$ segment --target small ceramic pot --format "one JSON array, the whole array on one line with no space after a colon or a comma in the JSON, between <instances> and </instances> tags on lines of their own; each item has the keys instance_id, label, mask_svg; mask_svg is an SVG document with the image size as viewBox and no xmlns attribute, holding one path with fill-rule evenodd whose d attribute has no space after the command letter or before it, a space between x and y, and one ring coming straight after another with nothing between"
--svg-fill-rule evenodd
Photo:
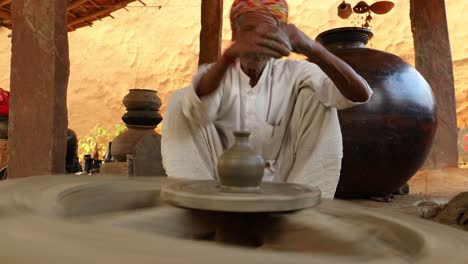
<instances>
[{"instance_id":1,"label":"small ceramic pot","mask_svg":"<svg viewBox=\"0 0 468 264\"><path fill-rule=\"evenodd\" d=\"M343 19L346 19L350 17L353 12L351 5L352 4L347 3L344 1L338 6L337 10L338 12L338 16Z\"/></svg>"},{"instance_id":2,"label":"small ceramic pot","mask_svg":"<svg viewBox=\"0 0 468 264\"><path fill-rule=\"evenodd\" d=\"M154 90L144 89L130 89L128 94L123 98L123 103L127 110L158 110L161 106L161 102L160 98L155 94L158 93Z\"/></svg>"},{"instance_id":3,"label":"small ceramic pot","mask_svg":"<svg viewBox=\"0 0 468 264\"><path fill-rule=\"evenodd\" d=\"M246 132L234 132L235 140L234 145L222 154L218 161L218 168L219 182L222 188L227 190L244 191L259 190L264 173L265 164L263 158L258 154L253 151L249 144L249 140L250 132Z\"/></svg>"}]
</instances>

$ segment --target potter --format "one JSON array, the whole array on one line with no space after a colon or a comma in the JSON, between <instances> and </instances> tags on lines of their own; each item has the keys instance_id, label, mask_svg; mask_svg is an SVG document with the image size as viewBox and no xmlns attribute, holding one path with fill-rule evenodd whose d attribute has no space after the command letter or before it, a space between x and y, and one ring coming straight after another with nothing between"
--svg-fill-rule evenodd
<instances>
[{"instance_id":1,"label":"potter","mask_svg":"<svg viewBox=\"0 0 468 264\"><path fill-rule=\"evenodd\" d=\"M193 78L192 85L175 93L168 104L163 127L162 152L164 165L169 177L180 177L192 179L216 179L218 175L217 165L220 155L234 143L233 131L244 130L251 132L250 143L254 151L262 155L266 162L263 181L298 183L319 187L324 197L333 198L339 179L342 155L342 141L337 111L367 102L372 93L368 83L347 64L309 37L293 24L288 24L288 4L283 0L269 1L235 0L231 8L230 16L234 42L215 63L201 66ZM279 59L293 53L305 55L307 60Z\"/></svg>"}]
</instances>

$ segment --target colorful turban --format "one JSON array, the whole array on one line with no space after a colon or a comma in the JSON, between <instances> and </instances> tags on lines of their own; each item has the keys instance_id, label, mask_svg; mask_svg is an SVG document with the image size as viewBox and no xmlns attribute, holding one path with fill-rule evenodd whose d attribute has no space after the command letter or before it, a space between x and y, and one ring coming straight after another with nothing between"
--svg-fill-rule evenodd
<instances>
[{"instance_id":1,"label":"colorful turban","mask_svg":"<svg viewBox=\"0 0 468 264\"><path fill-rule=\"evenodd\" d=\"M285 0L235 0L232 5L230 14L231 26L232 30L235 31L237 27L237 24L239 16L245 13L254 11L263 13L272 16L280 22L287 23L288 17L288 6Z\"/></svg>"}]
</instances>

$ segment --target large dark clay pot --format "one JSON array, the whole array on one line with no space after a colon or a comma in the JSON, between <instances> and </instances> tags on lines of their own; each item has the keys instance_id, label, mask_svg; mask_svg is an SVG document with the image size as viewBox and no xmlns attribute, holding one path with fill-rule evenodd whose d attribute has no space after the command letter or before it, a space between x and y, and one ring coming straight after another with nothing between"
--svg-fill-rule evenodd
<instances>
[{"instance_id":1,"label":"large dark clay pot","mask_svg":"<svg viewBox=\"0 0 468 264\"><path fill-rule=\"evenodd\" d=\"M435 99L428 84L418 71L397 56L381 51L365 48L365 43L373 36L370 30L362 28L338 28L321 33L316 39L333 53L346 62L369 83L374 93L369 103L340 111L339 116L343 137L344 158L342 162L341 177L336 194L337 198L356 197L363 197L387 195L393 192L411 178L422 166L430 150L436 129L437 124Z\"/></svg>"}]
</instances>

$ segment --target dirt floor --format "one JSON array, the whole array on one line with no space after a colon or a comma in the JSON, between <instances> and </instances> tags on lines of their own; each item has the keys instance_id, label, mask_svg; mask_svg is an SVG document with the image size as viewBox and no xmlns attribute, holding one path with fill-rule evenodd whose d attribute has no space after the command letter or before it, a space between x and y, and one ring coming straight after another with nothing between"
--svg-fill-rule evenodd
<instances>
[{"instance_id":1,"label":"dirt floor","mask_svg":"<svg viewBox=\"0 0 468 264\"><path fill-rule=\"evenodd\" d=\"M404 213L416 216L419 216L420 207L416 206L420 201L431 200L440 203L445 203L447 202L456 195L462 192L468 192L468 169L449 168L451 169L437 170L423 170L419 172L409 181L410 189L410 194L402 196L395 196L392 202L387 203L383 202L378 202L367 200L353 200L351 201L366 207L379 208L386 210L395 210Z\"/></svg>"}]
</instances>

